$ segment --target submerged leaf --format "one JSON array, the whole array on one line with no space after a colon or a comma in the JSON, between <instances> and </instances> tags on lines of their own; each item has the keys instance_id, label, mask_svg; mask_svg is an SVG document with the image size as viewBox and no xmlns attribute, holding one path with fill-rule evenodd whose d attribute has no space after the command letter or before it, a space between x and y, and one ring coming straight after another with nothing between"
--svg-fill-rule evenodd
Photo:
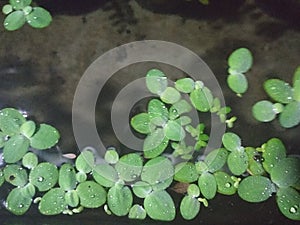
<instances>
[{"instance_id":1,"label":"submerged leaf","mask_svg":"<svg viewBox=\"0 0 300 225\"><path fill-rule=\"evenodd\" d=\"M192 106L186 101L187 100L181 99L170 107L169 114L170 119L173 120L177 118L181 115L185 113L187 113L191 111L192 110Z\"/></svg>"},{"instance_id":2,"label":"submerged leaf","mask_svg":"<svg viewBox=\"0 0 300 225\"><path fill-rule=\"evenodd\" d=\"M155 191L153 192L145 198L144 203L144 207L149 217L155 220L167 221L171 221L175 219L175 206L173 201L170 195L165 191L161 190L162 191Z\"/></svg>"},{"instance_id":3,"label":"submerged leaf","mask_svg":"<svg viewBox=\"0 0 300 225\"><path fill-rule=\"evenodd\" d=\"M168 145L169 141L167 137L166 137L163 129L161 128L157 128L155 131L150 134L145 138L143 146L144 156L146 158L153 158L158 156L165 150Z\"/></svg>"},{"instance_id":4,"label":"submerged leaf","mask_svg":"<svg viewBox=\"0 0 300 225\"><path fill-rule=\"evenodd\" d=\"M152 192L152 188L150 184L146 182L142 181L137 181L139 182L134 183L132 186L133 193L138 197L140 198L144 198Z\"/></svg>"},{"instance_id":5,"label":"submerged leaf","mask_svg":"<svg viewBox=\"0 0 300 225\"><path fill-rule=\"evenodd\" d=\"M293 101L293 91L289 84L279 79L270 79L264 82L264 88L268 95L274 100L278 102L287 104L288 103Z\"/></svg>"},{"instance_id":6,"label":"submerged leaf","mask_svg":"<svg viewBox=\"0 0 300 225\"><path fill-rule=\"evenodd\" d=\"M226 149L222 148L211 151L205 158L204 161L206 164L208 168L207 168L209 172L213 173L221 169L225 164L227 160L228 155L228 151Z\"/></svg>"},{"instance_id":7,"label":"submerged leaf","mask_svg":"<svg viewBox=\"0 0 300 225\"><path fill-rule=\"evenodd\" d=\"M271 197L271 196L274 191L274 186L269 178L255 175L256 176L249 176L243 179L240 183L238 187L238 193L241 198L246 201L251 202L261 202L266 200Z\"/></svg>"}]
</instances>

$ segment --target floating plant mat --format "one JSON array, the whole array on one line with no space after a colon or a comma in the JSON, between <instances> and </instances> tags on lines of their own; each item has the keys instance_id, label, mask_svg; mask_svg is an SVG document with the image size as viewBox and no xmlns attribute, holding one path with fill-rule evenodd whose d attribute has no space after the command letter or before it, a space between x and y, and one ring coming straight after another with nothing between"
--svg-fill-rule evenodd
<instances>
[{"instance_id":1,"label":"floating plant mat","mask_svg":"<svg viewBox=\"0 0 300 225\"><path fill-rule=\"evenodd\" d=\"M247 202L254 203L264 202L274 196L278 209L283 215L292 220L300 220L300 157L288 155L284 143L278 138L271 138L260 146L245 146L241 137L236 133L227 130L222 136L222 146L205 154L203 152L210 138L206 131L204 123L194 124L191 112L215 114L221 124L230 128L234 126L235 116L227 117L231 112L230 107L221 104L221 100L201 81L186 77L170 83L162 70L150 69L146 75L146 85L149 91L156 96L147 102L147 110L136 114L131 118L130 123L133 130L145 136L142 151L120 154L118 150L110 146L101 160L97 159L93 149L86 148L72 160L61 165L43 161L35 153L39 151L46 151L58 143L60 136L55 128L47 124L38 124L25 118L18 110L11 108L0 109L0 146L3 150L4 167L0 169L0 188L9 187L9 192L5 200L5 209L16 215L24 215L35 204L40 213L47 216L63 214L72 215L93 209L102 208L107 215L126 216L131 219L142 220L146 218L162 221L174 221L177 212L186 220L192 220L202 211L220 194L229 196L236 195ZM294 75L293 87L279 80L268 80L264 85L265 90L276 103L263 102L253 106L253 116L266 122L276 117L267 110L280 111L281 126L286 127L298 126L299 84L299 68ZM244 74L250 70L253 63L252 53L244 47L233 52L228 59L228 85L240 98L247 93L247 79ZM184 187L180 191L175 189L176 183Z\"/></svg>"}]
</instances>

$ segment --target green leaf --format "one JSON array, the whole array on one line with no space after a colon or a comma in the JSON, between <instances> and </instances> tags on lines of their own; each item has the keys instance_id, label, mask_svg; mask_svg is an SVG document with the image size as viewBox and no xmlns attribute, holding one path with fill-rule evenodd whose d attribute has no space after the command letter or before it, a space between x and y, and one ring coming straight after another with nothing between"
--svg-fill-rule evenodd
<instances>
[{"instance_id":1,"label":"green leaf","mask_svg":"<svg viewBox=\"0 0 300 225\"><path fill-rule=\"evenodd\" d=\"M225 164L227 160L228 155L228 151L226 149L222 148L211 151L205 158L204 161L208 167L209 168L207 168L209 172L213 173L221 169Z\"/></svg>"},{"instance_id":2,"label":"green leaf","mask_svg":"<svg viewBox=\"0 0 300 225\"><path fill-rule=\"evenodd\" d=\"M13 9L12 5L8 4L6 4L2 7L2 11L4 15L7 15L13 11Z\"/></svg>"},{"instance_id":3,"label":"green leaf","mask_svg":"<svg viewBox=\"0 0 300 225\"><path fill-rule=\"evenodd\" d=\"M179 101L181 97L180 93L174 88L172 87L168 87L161 93L160 98L164 103L169 104L173 104Z\"/></svg>"},{"instance_id":4,"label":"green leaf","mask_svg":"<svg viewBox=\"0 0 300 225\"><path fill-rule=\"evenodd\" d=\"M269 178L255 175L256 176L249 176L243 179L240 183L238 187L238 193L241 198L246 201L251 202L261 202L266 200L271 197L272 193L275 189L273 184L272 183Z\"/></svg>"},{"instance_id":5,"label":"green leaf","mask_svg":"<svg viewBox=\"0 0 300 225\"><path fill-rule=\"evenodd\" d=\"M71 191L67 191L65 194L65 198L66 204L70 206L71 207L76 207L78 206L80 201L79 196L76 190L69 190Z\"/></svg>"},{"instance_id":6,"label":"green leaf","mask_svg":"<svg viewBox=\"0 0 300 225\"><path fill-rule=\"evenodd\" d=\"M269 122L276 118L276 111L274 110L274 106L272 102L265 100L264 100L257 102L252 108L252 113L255 119L262 122Z\"/></svg>"},{"instance_id":7,"label":"green leaf","mask_svg":"<svg viewBox=\"0 0 300 225\"><path fill-rule=\"evenodd\" d=\"M42 197L38 207L39 211L44 215L56 215L62 213L65 209L67 205L65 201L65 192L63 189L59 188L54 188L50 190Z\"/></svg>"},{"instance_id":8,"label":"green leaf","mask_svg":"<svg viewBox=\"0 0 300 225\"><path fill-rule=\"evenodd\" d=\"M5 135L12 136L18 134L19 134L21 125L26 122L26 120L22 114L17 110L12 108L5 108L0 111L0 128Z\"/></svg>"},{"instance_id":9,"label":"green leaf","mask_svg":"<svg viewBox=\"0 0 300 225\"><path fill-rule=\"evenodd\" d=\"M73 166L70 164L66 163L62 165L59 170L59 174L58 183L59 185L62 189L67 191L72 190L76 187L76 183L77 183L75 170Z\"/></svg>"},{"instance_id":10,"label":"green leaf","mask_svg":"<svg viewBox=\"0 0 300 225\"><path fill-rule=\"evenodd\" d=\"M26 21L24 12L20 10L18 10L9 14L5 19L3 23L6 30L12 31L16 30L20 28L24 25Z\"/></svg>"},{"instance_id":11,"label":"green leaf","mask_svg":"<svg viewBox=\"0 0 300 225\"><path fill-rule=\"evenodd\" d=\"M93 181L86 181L81 183L80 183L76 189L76 191L78 194L80 201L80 205L87 208L97 208L103 205L106 201L106 192L104 188L100 185Z\"/></svg>"},{"instance_id":12,"label":"green leaf","mask_svg":"<svg viewBox=\"0 0 300 225\"><path fill-rule=\"evenodd\" d=\"M149 101L148 105L148 109L149 121L153 124L157 126L163 126L168 120L168 112L167 108L164 103L157 99L153 99ZM151 126L148 133L150 133L152 129L151 130Z\"/></svg>"},{"instance_id":13,"label":"green leaf","mask_svg":"<svg viewBox=\"0 0 300 225\"><path fill-rule=\"evenodd\" d=\"M157 185L161 184L160 188L164 189L168 187L171 183L173 179L174 171L173 165L172 165L171 161L166 158L167 157L160 156L150 160L144 165L143 170L141 174L141 179L149 184L159 186ZM167 181L166 183L164 182Z\"/></svg>"},{"instance_id":14,"label":"green leaf","mask_svg":"<svg viewBox=\"0 0 300 225\"><path fill-rule=\"evenodd\" d=\"M84 150L76 159L75 164L77 170L84 173L88 173L92 171L92 170L95 165L95 160L93 152L92 152L88 150Z\"/></svg>"},{"instance_id":15,"label":"green leaf","mask_svg":"<svg viewBox=\"0 0 300 225\"><path fill-rule=\"evenodd\" d=\"M37 155L31 152L27 152L29 153L26 153L22 159L22 162L23 166L29 169L31 169L38 165L38 157L36 156Z\"/></svg>"},{"instance_id":16,"label":"green leaf","mask_svg":"<svg viewBox=\"0 0 300 225\"><path fill-rule=\"evenodd\" d=\"M222 138L222 142L225 148L230 151L238 151L241 147L241 140L239 136L234 133L230 132L228 132L224 134Z\"/></svg>"},{"instance_id":17,"label":"green leaf","mask_svg":"<svg viewBox=\"0 0 300 225\"><path fill-rule=\"evenodd\" d=\"M137 179L140 175L142 170L143 164L143 160L141 156L135 153L130 153L121 157L119 161L116 163L115 168L119 175L119 179L120 178L125 181L130 182L131 182Z\"/></svg>"},{"instance_id":18,"label":"green leaf","mask_svg":"<svg viewBox=\"0 0 300 225\"><path fill-rule=\"evenodd\" d=\"M7 135L0 131L0 148L3 148L6 143L6 142L8 139Z\"/></svg>"},{"instance_id":19,"label":"green leaf","mask_svg":"<svg viewBox=\"0 0 300 225\"><path fill-rule=\"evenodd\" d=\"M233 70L237 73L244 73L248 71L251 67L253 62L253 58L251 53L249 49L245 48L239 48L232 52L228 59L228 64L231 70Z\"/></svg>"},{"instance_id":20,"label":"green leaf","mask_svg":"<svg viewBox=\"0 0 300 225\"><path fill-rule=\"evenodd\" d=\"M195 165L197 173L200 174L207 172L208 172L208 165L203 161L197 161L199 162L195 162Z\"/></svg>"},{"instance_id":21,"label":"green leaf","mask_svg":"<svg viewBox=\"0 0 300 225\"><path fill-rule=\"evenodd\" d=\"M195 184L191 184L188 186L187 193L188 195L194 198L195 198L199 197L200 193L200 191L199 187Z\"/></svg>"},{"instance_id":22,"label":"green leaf","mask_svg":"<svg viewBox=\"0 0 300 225\"><path fill-rule=\"evenodd\" d=\"M230 89L234 92L239 95L243 94L247 91L248 87L248 83L247 79L244 74L230 74L227 78L227 83Z\"/></svg>"},{"instance_id":23,"label":"green leaf","mask_svg":"<svg viewBox=\"0 0 300 225\"><path fill-rule=\"evenodd\" d=\"M2 186L5 181L4 174L2 169L0 169L0 188Z\"/></svg>"},{"instance_id":24,"label":"green leaf","mask_svg":"<svg viewBox=\"0 0 300 225\"><path fill-rule=\"evenodd\" d=\"M274 183L280 187L285 187L292 186L298 182L300 178L300 158L292 157L288 157L279 161L270 172L271 179Z\"/></svg>"},{"instance_id":25,"label":"green leaf","mask_svg":"<svg viewBox=\"0 0 300 225\"><path fill-rule=\"evenodd\" d=\"M175 166L175 171L174 180L185 183L190 183L194 182L198 179L199 175L198 174L194 163L188 162L183 162L181 163L180 163Z\"/></svg>"},{"instance_id":26,"label":"green leaf","mask_svg":"<svg viewBox=\"0 0 300 225\"><path fill-rule=\"evenodd\" d=\"M94 167L92 174L96 182L105 187L112 187L118 180L118 176L117 172L114 167L111 166L105 163L101 164L99 164Z\"/></svg>"},{"instance_id":27,"label":"green leaf","mask_svg":"<svg viewBox=\"0 0 300 225\"><path fill-rule=\"evenodd\" d=\"M178 79L175 83L175 88L179 91L183 93L188 93L192 92L195 86L195 83L193 79L189 78L180 78L182 79Z\"/></svg>"},{"instance_id":28,"label":"green leaf","mask_svg":"<svg viewBox=\"0 0 300 225\"><path fill-rule=\"evenodd\" d=\"M219 171L215 173L214 174L217 184L217 191L222 194L227 195L231 195L235 194L236 190L233 179L231 179L230 175L222 171Z\"/></svg>"},{"instance_id":29,"label":"green leaf","mask_svg":"<svg viewBox=\"0 0 300 225\"><path fill-rule=\"evenodd\" d=\"M144 207L146 211L150 218L154 219L152 220L171 221L175 219L176 210L175 212L175 206L173 201L169 194L165 191L161 190L162 191L155 191L153 192L145 198L144 203Z\"/></svg>"},{"instance_id":30,"label":"green leaf","mask_svg":"<svg viewBox=\"0 0 300 225\"><path fill-rule=\"evenodd\" d=\"M286 187L288 188L279 188L276 195L276 201L279 208L282 214L288 218L292 220L300 220L300 194L294 189L290 187Z\"/></svg>"},{"instance_id":31,"label":"green leaf","mask_svg":"<svg viewBox=\"0 0 300 225\"><path fill-rule=\"evenodd\" d=\"M146 218L146 213L145 209L140 205L136 204L132 206L129 212L128 218L133 219L140 219L142 220Z\"/></svg>"},{"instance_id":32,"label":"green leaf","mask_svg":"<svg viewBox=\"0 0 300 225\"><path fill-rule=\"evenodd\" d=\"M145 134L149 134L152 130L152 124L150 122L150 115L147 113L140 113L131 118L131 122L130 120L131 125L134 129L135 130L140 133Z\"/></svg>"},{"instance_id":33,"label":"green leaf","mask_svg":"<svg viewBox=\"0 0 300 225\"><path fill-rule=\"evenodd\" d=\"M167 137L166 137L163 129L161 128L157 128L155 131L150 134L145 138L143 146L144 156L146 158L153 158L158 156L165 150L168 145L169 141Z\"/></svg>"},{"instance_id":34,"label":"green leaf","mask_svg":"<svg viewBox=\"0 0 300 225\"><path fill-rule=\"evenodd\" d=\"M271 172L274 167L278 162L286 157L286 151L285 147L280 139L276 138L273 138L269 140L268 141L264 147L263 150L262 156L264 160L262 163L265 170L269 173Z\"/></svg>"},{"instance_id":35,"label":"green leaf","mask_svg":"<svg viewBox=\"0 0 300 225\"><path fill-rule=\"evenodd\" d=\"M28 175L26 170L20 166L15 164L9 164L11 165L6 165L6 166L3 171L4 177L7 182L15 186L16 186L20 187L25 185L28 181Z\"/></svg>"},{"instance_id":36,"label":"green leaf","mask_svg":"<svg viewBox=\"0 0 300 225\"><path fill-rule=\"evenodd\" d=\"M241 151L234 151L230 153L228 157L227 162L229 169L232 173L233 174L238 176L241 175L246 172L246 171L248 167L248 157L245 151L243 150Z\"/></svg>"},{"instance_id":37,"label":"green leaf","mask_svg":"<svg viewBox=\"0 0 300 225\"><path fill-rule=\"evenodd\" d=\"M120 185L121 184L116 184L116 185L110 188L107 195L107 203L109 207L109 208L115 215L120 216L124 216L128 214L132 205L133 201L133 198L131 190L126 186Z\"/></svg>"},{"instance_id":38,"label":"green leaf","mask_svg":"<svg viewBox=\"0 0 300 225\"><path fill-rule=\"evenodd\" d=\"M58 141L60 137L59 131L50 125L44 124L40 124L40 126L36 133L30 138L30 143L31 147L41 150L47 149L53 147Z\"/></svg>"},{"instance_id":39,"label":"green leaf","mask_svg":"<svg viewBox=\"0 0 300 225\"><path fill-rule=\"evenodd\" d=\"M119 156L118 152L114 149L107 149L107 150L104 157L105 161L109 163L110 164L116 164L119 160Z\"/></svg>"},{"instance_id":40,"label":"green leaf","mask_svg":"<svg viewBox=\"0 0 300 225\"><path fill-rule=\"evenodd\" d=\"M201 174L198 180L198 185L203 196L207 199L212 199L215 197L217 190L217 183L215 177L215 176L210 173L204 173L202 174Z\"/></svg>"},{"instance_id":41,"label":"green leaf","mask_svg":"<svg viewBox=\"0 0 300 225\"><path fill-rule=\"evenodd\" d=\"M293 91L289 84L279 79L270 79L264 82L264 88L267 93L271 98L277 102L283 103L286 104L293 101Z\"/></svg>"},{"instance_id":42,"label":"green leaf","mask_svg":"<svg viewBox=\"0 0 300 225\"><path fill-rule=\"evenodd\" d=\"M25 137L30 138L34 133L36 129L36 126L34 122L32 121L27 121L21 125L20 129L21 135L22 133Z\"/></svg>"},{"instance_id":43,"label":"green leaf","mask_svg":"<svg viewBox=\"0 0 300 225\"><path fill-rule=\"evenodd\" d=\"M298 66L295 71L293 77L293 84L295 87L295 83L300 80L300 66Z\"/></svg>"},{"instance_id":44,"label":"green leaf","mask_svg":"<svg viewBox=\"0 0 300 225\"><path fill-rule=\"evenodd\" d=\"M293 99L299 102L300 102L300 79L298 80L296 80L293 87Z\"/></svg>"},{"instance_id":45,"label":"green leaf","mask_svg":"<svg viewBox=\"0 0 300 225\"><path fill-rule=\"evenodd\" d=\"M191 105L185 100L183 99L181 99L170 107L169 113L169 117L172 121L173 120L177 118L181 115L185 113L187 113L191 111L192 109Z\"/></svg>"},{"instance_id":46,"label":"green leaf","mask_svg":"<svg viewBox=\"0 0 300 225\"><path fill-rule=\"evenodd\" d=\"M11 137L6 143L3 150L3 157L6 163L14 163L22 159L23 156L25 155L29 148L29 140L25 137L22 135L18 135Z\"/></svg>"},{"instance_id":47,"label":"green leaf","mask_svg":"<svg viewBox=\"0 0 300 225\"><path fill-rule=\"evenodd\" d=\"M144 198L152 192L152 188L150 184L146 182L142 181L138 181L132 185L132 189L134 194L138 197L140 198Z\"/></svg>"},{"instance_id":48,"label":"green leaf","mask_svg":"<svg viewBox=\"0 0 300 225\"><path fill-rule=\"evenodd\" d=\"M186 116L182 116L178 118L174 121L176 122L182 126L185 126L191 123L192 121L190 117Z\"/></svg>"},{"instance_id":49,"label":"green leaf","mask_svg":"<svg viewBox=\"0 0 300 225\"><path fill-rule=\"evenodd\" d=\"M213 97L211 91L206 87L202 87L204 88L197 88L193 90L190 94L190 99L192 104L195 108L201 112L208 112L212 106L213 101Z\"/></svg>"},{"instance_id":50,"label":"green leaf","mask_svg":"<svg viewBox=\"0 0 300 225\"><path fill-rule=\"evenodd\" d=\"M32 169L29 175L29 182L37 187L39 191L43 192L48 190L55 186L58 180L58 172L57 168L54 164L47 162L42 162Z\"/></svg>"},{"instance_id":51,"label":"green leaf","mask_svg":"<svg viewBox=\"0 0 300 225\"><path fill-rule=\"evenodd\" d=\"M248 172L252 175L262 175L266 172L265 171L263 167L262 163L264 160L263 155L262 157L261 153L258 153L256 149L252 147L246 147L245 150L246 154L247 152L248 160Z\"/></svg>"},{"instance_id":52,"label":"green leaf","mask_svg":"<svg viewBox=\"0 0 300 225\"><path fill-rule=\"evenodd\" d=\"M177 121L169 120L168 122L163 129L165 137L173 141L180 141L184 139L185 137L185 132L181 125L176 122Z\"/></svg>"},{"instance_id":53,"label":"green leaf","mask_svg":"<svg viewBox=\"0 0 300 225\"><path fill-rule=\"evenodd\" d=\"M191 220L195 218L198 214L200 210L200 202L195 198L189 195L186 195L182 200L180 204L180 212L183 218L187 220Z\"/></svg>"},{"instance_id":54,"label":"green leaf","mask_svg":"<svg viewBox=\"0 0 300 225\"><path fill-rule=\"evenodd\" d=\"M33 7L31 13L27 15L26 16L27 23L31 26L35 28L42 28L46 27L50 24L52 20L52 16L51 15L48 11L43 8L39 7Z\"/></svg>"},{"instance_id":55,"label":"green leaf","mask_svg":"<svg viewBox=\"0 0 300 225\"><path fill-rule=\"evenodd\" d=\"M21 187L22 191L23 191L22 195L25 197L31 198L31 200L34 196L36 192L35 186L29 183L28 182L25 186Z\"/></svg>"},{"instance_id":56,"label":"green leaf","mask_svg":"<svg viewBox=\"0 0 300 225\"><path fill-rule=\"evenodd\" d=\"M9 3L13 6L14 10L19 10L25 8L25 7L30 5L32 1L33 0L9 0Z\"/></svg>"},{"instance_id":57,"label":"green leaf","mask_svg":"<svg viewBox=\"0 0 300 225\"><path fill-rule=\"evenodd\" d=\"M32 202L32 198L25 195L24 197L23 191L24 192L22 188L14 188L8 195L6 201L6 208L11 212L16 215L22 215L27 212L30 207Z\"/></svg>"},{"instance_id":58,"label":"green leaf","mask_svg":"<svg viewBox=\"0 0 300 225\"><path fill-rule=\"evenodd\" d=\"M300 123L300 102L293 101L295 102L288 103L284 108L279 117L279 121L282 127L289 128L296 126Z\"/></svg>"},{"instance_id":59,"label":"green leaf","mask_svg":"<svg viewBox=\"0 0 300 225\"><path fill-rule=\"evenodd\" d=\"M168 85L168 81L164 73L161 71L157 69L152 69L150 70L149 70L146 76L146 85L148 89L151 93L159 95L166 89Z\"/></svg>"},{"instance_id":60,"label":"green leaf","mask_svg":"<svg viewBox=\"0 0 300 225\"><path fill-rule=\"evenodd\" d=\"M80 171L76 173L76 180L80 183L81 183L87 180L87 174L83 172Z\"/></svg>"}]
</instances>

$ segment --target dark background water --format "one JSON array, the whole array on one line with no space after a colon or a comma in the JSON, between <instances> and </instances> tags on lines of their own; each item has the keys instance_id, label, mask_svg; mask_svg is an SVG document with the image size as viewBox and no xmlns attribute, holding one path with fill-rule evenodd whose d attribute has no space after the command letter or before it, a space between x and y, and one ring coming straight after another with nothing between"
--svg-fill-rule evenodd
<instances>
[{"instance_id":1,"label":"dark background water","mask_svg":"<svg viewBox=\"0 0 300 225\"><path fill-rule=\"evenodd\" d=\"M272 137L281 137L290 154L299 154L300 143L299 139L300 127L287 130L280 127L277 120L268 124L261 124L254 120L251 114L251 107L256 101L267 98L262 87L263 80L276 76L290 83L295 68L300 65L299 57L300 53L300 2L295 0L286 1L272 0L255 1L251 0L211 1L210 6L203 6L196 1L187 2L183 0L165 1L120 0L104 1L76 1L66 0L63 5L59 0L48 1L42 0L37 2L51 11L53 18L52 24L45 29L38 30L25 26L16 32L7 32L0 26L0 107L15 107L27 111L36 121L51 123L60 130L62 138L59 144L63 152L78 152L72 129L72 103L77 84L84 72L93 61L107 51L115 47L132 41L153 39L173 42L188 48L196 53L209 65L222 87L226 103L233 108L233 114L239 116L234 129L242 138L245 146L259 146ZM241 201L237 196L218 196L210 202L208 209L202 207L199 217L192 221L183 221L179 216L170 224L271 224L297 224L287 219L278 211L274 196L262 204L252 204ZM34 207L27 215L20 217L13 216L2 208L0 212L0 224L18 225L29 224L90 224L164 224L153 220L135 221L104 214L102 209L92 210L86 209L82 214L71 216L41 217ZM110 109L113 98L133 77L144 76L144 69L153 65L145 64L124 69L115 74L106 86L107 91L99 96L96 111L97 128L106 145L120 146L110 125ZM226 60L231 51L240 47L247 47L254 53L254 66L247 76L249 81L249 90L240 100L226 86L227 66ZM0 1L1 7L6 1ZM2 22L4 17L0 15Z\"/></svg>"}]
</instances>

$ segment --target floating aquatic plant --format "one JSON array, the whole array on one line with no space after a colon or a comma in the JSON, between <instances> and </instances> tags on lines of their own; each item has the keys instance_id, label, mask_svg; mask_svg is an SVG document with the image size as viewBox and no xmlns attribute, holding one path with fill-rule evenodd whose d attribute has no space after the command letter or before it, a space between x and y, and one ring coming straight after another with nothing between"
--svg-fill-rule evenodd
<instances>
[{"instance_id":1,"label":"floating aquatic plant","mask_svg":"<svg viewBox=\"0 0 300 225\"><path fill-rule=\"evenodd\" d=\"M276 102L274 103L268 100L262 100L258 102L253 106L252 111L254 117L259 121L264 122L268 122L274 120L279 113L279 122L282 127L286 128L290 128L296 126L300 123L300 67L298 67L295 72L293 78L293 87L289 84L279 79L270 79L264 82L264 89L271 99L272 99Z\"/></svg>"},{"instance_id":2,"label":"floating aquatic plant","mask_svg":"<svg viewBox=\"0 0 300 225\"><path fill-rule=\"evenodd\" d=\"M22 215L28 211L32 204L38 204L38 209L42 215L73 214L82 212L85 208L103 208L108 215L127 216L131 219L145 219L147 216L154 220L171 221L176 217L176 206L178 205L181 216L187 220L192 220L198 215L202 206L206 207L217 194L230 195L238 194L240 198L248 202L262 202L275 195L279 210L289 219L300 220L299 206L300 198L300 159L294 156L288 156L282 140L273 137L259 147L243 146L241 136L232 132L226 132L222 137L222 147L213 149L204 155L202 151L206 146L210 138L205 132L205 123L195 122L190 114L192 110L202 113L213 113L220 117L220 121L232 127L236 117L226 118L231 108L222 106L219 99L200 81L195 81L188 77L170 83L164 73L157 69L151 69L146 76L146 85L149 91L157 96L148 101L147 110L134 115L129 122L135 131L145 136L142 152L119 155L118 150L110 146L101 160L95 158L94 150L90 148L83 149L73 162L66 162L58 166L51 162L41 161L36 152L41 149L45 151L58 143L59 133L55 128L46 124L37 125L34 121L28 120L16 109L8 108L0 110L0 146L3 150L4 167L0 169L0 186L6 183L12 187L5 201L7 210L16 215ZM280 102L276 105L267 103L272 109L281 110L284 104L299 104L299 69L294 75L294 89L278 81L268 82L265 86L275 91L270 95L275 100ZM239 76L249 70L252 64L252 57L248 49L239 49L228 58L230 74ZM183 195L179 203L173 200L172 190L176 190L176 183L185 187L177 192ZM235 89L239 95L244 93L241 87ZM274 116L264 112L263 116L269 119ZM282 89L286 91L285 95L279 94ZM294 115L295 111L287 111ZM33 148L37 151L28 151Z\"/></svg>"},{"instance_id":3,"label":"floating aquatic plant","mask_svg":"<svg viewBox=\"0 0 300 225\"><path fill-rule=\"evenodd\" d=\"M7 15L3 23L6 30L12 31L16 30L20 28L26 23L30 25L31 27L36 28L42 28L46 27L51 23L52 19L52 17L50 13L45 9L41 7L32 7L31 5L32 1L30 0L9 0L9 4L7 4L3 6L2 11L5 15Z\"/></svg>"}]
</instances>

